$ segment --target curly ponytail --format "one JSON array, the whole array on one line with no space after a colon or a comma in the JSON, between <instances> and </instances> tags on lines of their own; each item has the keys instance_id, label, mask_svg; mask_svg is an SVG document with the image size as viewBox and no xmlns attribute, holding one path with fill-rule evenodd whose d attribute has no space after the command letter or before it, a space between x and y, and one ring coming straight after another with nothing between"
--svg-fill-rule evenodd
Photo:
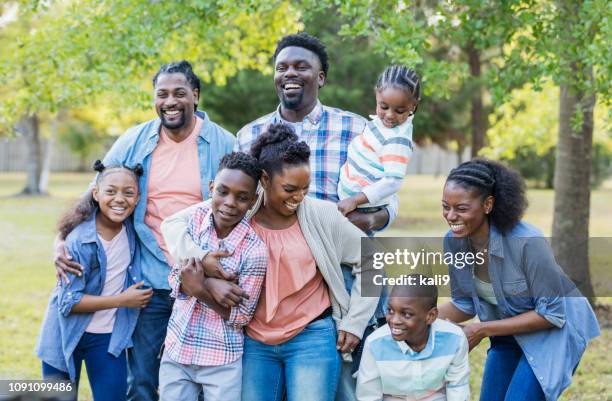
<instances>
[{"instance_id":1,"label":"curly ponytail","mask_svg":"<svg viewBox=\"0 0 612 401\"><path fill-rule=\"evenodd\" d=\"M257 159L262 168L271 177L273 174L281 171L284 165L294 165L309 164L310 148L305 142L299 141L291 126L281 123L271 124L266 131L256 139L251 148L251 155Z\"/></svg>"},{"instance_id":2,"label":"curly ponytail","mask_svg":"<svg viewBox=\"0 0 612 401\"><path fill-rule=\"evenodd\" d=\"M98 207L98 203L94 198L90 188L85 195L79 199L75 205L63 215L58 224L58 228L61 238L65 239L71 231L83 222L90 218L91 216ZM131 168L124 165L110 166L105 166L101 160L96 160L93 165L93 168L98 174L96 178L96 186L108 172L115 169L125 169L133 174L137 183L138 178L142 176L144 172L143 166L138 164Z\"/></svg>"}]
</instances>

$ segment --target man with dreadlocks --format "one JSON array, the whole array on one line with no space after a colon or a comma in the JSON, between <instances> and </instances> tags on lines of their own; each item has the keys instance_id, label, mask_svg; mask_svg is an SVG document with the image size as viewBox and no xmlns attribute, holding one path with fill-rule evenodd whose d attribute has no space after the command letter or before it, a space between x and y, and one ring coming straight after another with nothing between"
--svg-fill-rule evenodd
<instances>
[{"instance_id":1,"label":"man with dreadlocks","mask_svg":"<svg viewBox=\"0 0 612 401\"><path fill-rule=\"evenodd\" d=\"M128 387L128 400L157 401L158 373L160 362L159 356L172 310L173 300L170 296L168 277L174 262L169 254L160 229L162 220L180 210L208 198L209 182L213 181L222 157L233 149L234 136L210 120L205 112L196 112L200 93L200 80L186 60L162 65L153 78L154 102L158 117L131 128L116 141L104 159L104 165L134 165L140 163L144 168L144 174L140 181L140 199L134 211L134 226L140 243L142 274L145 284L153 289L153 296L147 307L141 310L132 339L135 346L128 351L129 370ZM82 266L71 260L64 250L64 242L61 238L56 242L55 263L59 275L66 279L66 272L80 274Z\"/></svg>"}]
</instances>

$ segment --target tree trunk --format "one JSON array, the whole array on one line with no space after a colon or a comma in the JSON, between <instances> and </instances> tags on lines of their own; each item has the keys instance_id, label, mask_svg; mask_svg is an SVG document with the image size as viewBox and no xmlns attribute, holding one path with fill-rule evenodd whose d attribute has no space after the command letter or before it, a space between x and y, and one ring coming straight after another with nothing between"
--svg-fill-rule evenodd
<instances>
[{"instance_id":1,"label":"tree trunk","mask_svg":"<svg viewBox=\"0 0 612 401\"><path fill-rule=\"evenodd\" d=\"M43 169L43 155L39 127L39 122L37 114L24 116L18 123L16 128L26 141L27 151L27 165L26 170L27 174L26 185L20 195L42 195L46 192L40 187L41 181L41 177Z\"/></svg>"},{"instance_id":2,"label":"tree trunk","mask_svg":"<svg viewBox=\"0 0 612 401\"><path fill-rule=\"evenodd\" d=\"M472 139L471 158L476 157L484 145L487 121L484 111L482 96L481 73L481 68L480 51L471 44L467 47L468 58L471 77L474 84L472 89L471 104L471 123Z\"/></svg>"},{"instance_id":3,"label":"tree trunk","mask_svg":"<svg viewBox=\"0 0 612 401\"><path fill-rule=\"evenodd\" d=\"M575 89L571 84L560 85L559 130L559 135L556 155L554 185L555 189L554 214L552 232L552 244L556 260L577 286L583 295L593 300L594 294L589 272L588 238L589 234L591 158L594 120L593 115L595 94L585 94ZM572 76L584 75L593 78L593 68L589 66L580 71L577 65L572 65ZM582 123L578 130L573 129L571 122L576 113L581 113Z\"/></svg>"}]
</instances>

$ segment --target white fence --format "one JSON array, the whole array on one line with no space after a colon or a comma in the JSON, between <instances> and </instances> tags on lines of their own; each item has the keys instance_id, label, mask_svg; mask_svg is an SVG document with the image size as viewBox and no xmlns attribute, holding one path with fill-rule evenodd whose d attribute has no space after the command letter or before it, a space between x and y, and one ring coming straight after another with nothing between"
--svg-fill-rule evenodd
<instances>
[{"instance_id":1,"label":"white fence","mask_svg":"<svg viewBox=\"0 0 612 401\"><path fill-rule=\"evenodd\" d=\"M424 174L445 175L458 164L458 158L456 152L440 148L439 146L433 144L425 147L416 148L409 165L409 174ZM25 171L26 167L26 163L27 151L25 142L20 138L11 139L3 138L0 141L0 172L17 171ZM76 171L79 166L79 158L72 154L66 146L55 141L49 144L47 140L43 140L43 149L49 146L51 150L51 157L50 166L52 171ZM463 160L469 160L470 150L466 149L463 156ZM102 158L103 154L102 153L91 158Z\"/></svg>"}]
</instances>

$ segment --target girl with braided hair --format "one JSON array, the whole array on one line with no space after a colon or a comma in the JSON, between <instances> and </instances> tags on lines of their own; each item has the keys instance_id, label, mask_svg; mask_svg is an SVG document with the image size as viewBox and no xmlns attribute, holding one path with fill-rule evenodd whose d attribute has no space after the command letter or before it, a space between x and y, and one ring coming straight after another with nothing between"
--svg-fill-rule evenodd
<instances>
[{"instance_id":1,"label":"girl with braided hair","mask_svg":"<svg viewBox=\"0 0 612 401\"><path fill-rule=\"evenodd\" d=\"M126 399L127 387L127 364L126 349L132 346L132 336L140 309L146 306L152 296L152 289L142 288L138 246L131 216L139 197L138 181L144 170L140 164L132 168L121 165L105 167L99 159L93 166L98 173L93 190L76 205L60 222L60 232L67 235L65 245L76 262L83 266L83 272L78 275L70 273L68 282L60 280L52 293L36 350L37 355L42 361L42 374L44 379L69 380L74 381L74 388L78 389L81 367L84 360L95 401L118 401Z\"/></svg>"},{"instance_id":2,"label":"girl with braided hair","mask_svg":"<svg viewBox=\"0 0 612 401\"><path fill-rule=\"evenodd\" d=\"M482 253L482 263L462 268L449 265L451 292L451 301L439 307L439 316L460 324L478 315L479 321L466 324L463 328L471 349L487 336L491 344L487 355L480 397L480 401L554 401L567 388L589 340L599 335L599 326L590 305L566 276L556 262L549 244L537 228L520 220L527 206L524 181L519 174L500 163L484 159L475 159L460 165L451 171L444 186L442 202L443 216L451 228L445 239L445 251L454 253L463 252Z\"/></svg>"},{"instance_id":3,"label":"girl with braided hair","mask_svg":"<svg viewBox=\"0 0 612 401\"><path fill-rule=\"evenodd\" d=\"M400 189L413 148L412 137L412 120L421 96L421 82L416 72L402 65L393 65L386 68L378 79L375 89L376 101L376 115L368 123L363 133L352 140L348 149L347 161L341 168L338 189L339 202L337 207L345 216L357 208L362 212L373 213L383 209L390 201L390 197Z\"/></svg>"}]
</instances>

